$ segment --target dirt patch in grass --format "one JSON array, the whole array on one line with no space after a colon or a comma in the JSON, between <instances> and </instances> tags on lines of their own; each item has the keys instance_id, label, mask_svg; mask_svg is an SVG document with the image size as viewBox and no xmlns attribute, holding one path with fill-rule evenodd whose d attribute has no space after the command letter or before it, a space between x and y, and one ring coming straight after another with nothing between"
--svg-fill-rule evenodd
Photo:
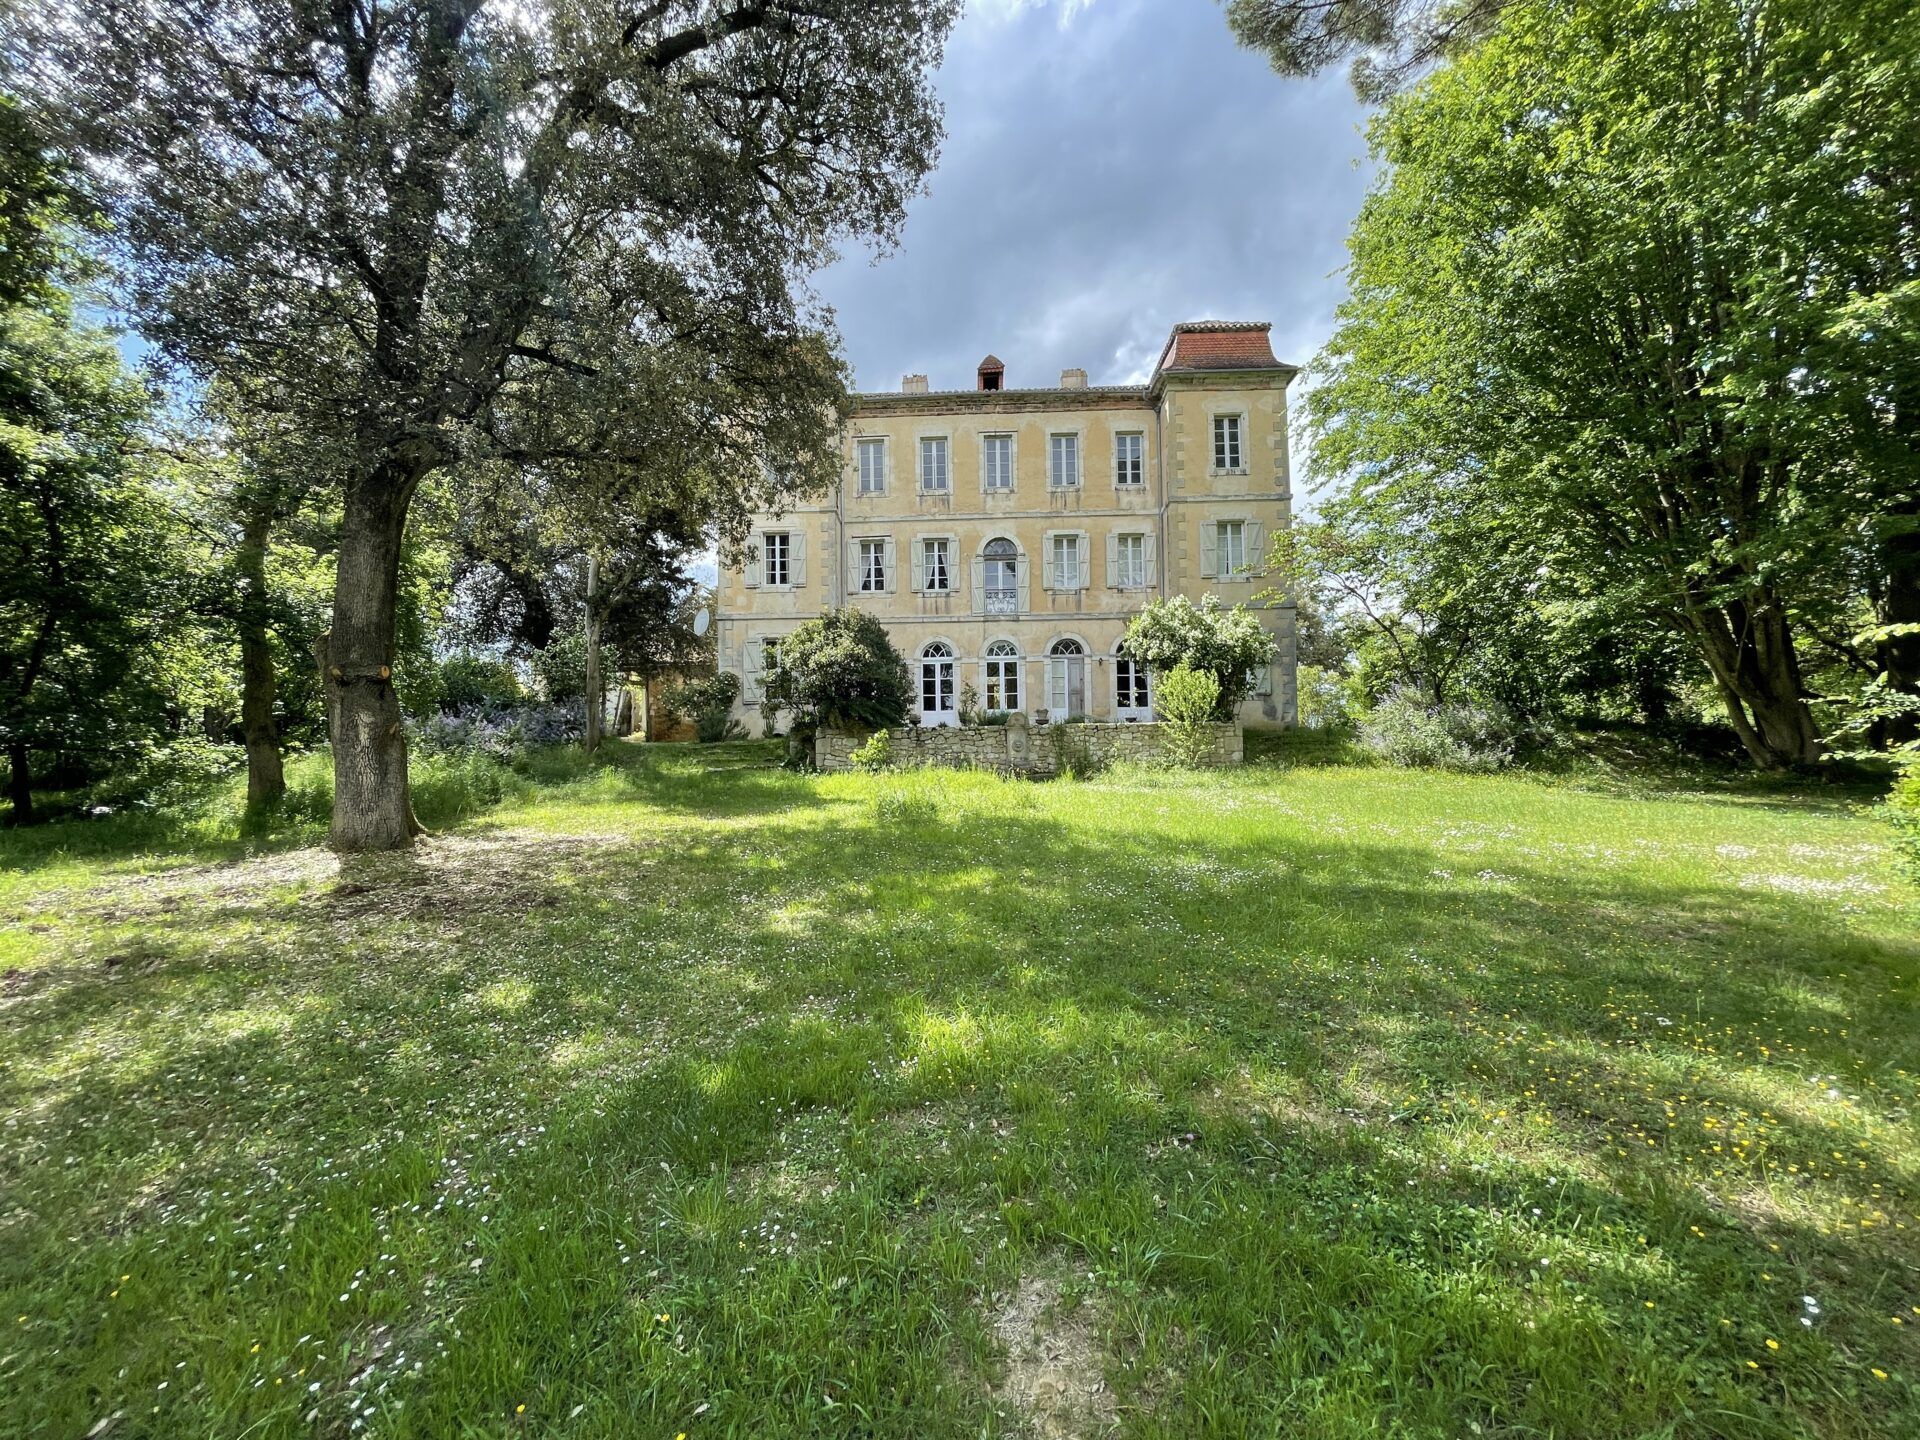
<instances>
[{"instance_id":1,"label":"dirt patch in grass","mask_svg":"<svg viewBox=\"0 0 1920 1440\"><path fill-rule=\"evenodd\" d=\"M568 888L557 882L574 859L617 845L632 846L630 836L557 835L536 831L504 830L480 834L425 838L403 853L345 857L339 864L337 883L311 897L332 918L358 918L370 915L406 917L524 914L558 905Z\"/></svg>"},{"instance_id":2,"label":"dirt patch in grass","mask_svg":"<svg viewBox=\"0 0 1920 1440\"><path fill-rule=\"evenodd\" d=\"M1058 1281L1046 1275L1026 1275L990 1318L991 1330L1007 1354L1004 1378L992 1391L995 1404L1011 1409L1038 1440L1071 1440L1108 1434L1117 1426L1115 1400L1103 1377L1102 1352L1091 1301L1065 1296Z\"/></svg>"}]
</instances>

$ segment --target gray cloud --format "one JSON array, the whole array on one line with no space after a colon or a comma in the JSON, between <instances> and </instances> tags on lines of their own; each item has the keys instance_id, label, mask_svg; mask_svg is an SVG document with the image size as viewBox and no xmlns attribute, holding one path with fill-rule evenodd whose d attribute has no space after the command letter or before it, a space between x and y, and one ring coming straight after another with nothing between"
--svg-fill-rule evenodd
<instances>
[{"instance_id":1,"label":"gray cloud","mask_svg":"<svg viewBox=\"0 0 1920 1440\"><path fill-rule=\"evenodd\" d=\"M1344 237L1367 184L1361 110L1340 72L1305 82L1280 79L1260 57L1235 47L1217 0L987 0L974 4L956 29L938 83L949 126L941 163L910 215L899 249L877 262L855 250L816 277L819 292L835 309L860 389L897 389L902 373L926 371L934 388L969 387L977 361L990 350L1008 363L1008 385L1052 385L1063 367L1083 366L1094 384L1144 380L1172 322L1202 318L1270 319L1279 358L1304 364L1327 337L1343 289Z\"/></svg>"}]
</instances>

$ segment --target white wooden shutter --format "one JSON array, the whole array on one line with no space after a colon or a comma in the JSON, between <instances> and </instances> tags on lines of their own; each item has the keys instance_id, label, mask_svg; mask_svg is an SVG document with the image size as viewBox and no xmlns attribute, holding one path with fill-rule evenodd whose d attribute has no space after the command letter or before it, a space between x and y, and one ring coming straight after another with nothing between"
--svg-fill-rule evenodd
<instances>
[{"instance_id":1,"label":"white wooden shutter","mask_svg":"<svg viewBox=\"0 0 1920 1440\"><path fill-rule=\"evenodd\" d=\"M1122 580L1119 568L1119 538L1117 533L1110 531L1106 538L1106 583L1109 588L1120 588Z\"/></svg>"},{"instance_id":2,"label":"white wooden shutter","mask_svg":"<svg viewBox=\"0 0 1920 1440\"><path fill-rule=\"evenodd\" d=\"M1252 572L1262 571L1265 567L1265 527L1263 523L1255 520L1248 520L1245 525L1244 533L1245 541L1245 562L1248 570Z\"/></svg>"},{"instance_id":3,"label":"white wooden shutter","mask_svg":"<svg viewBox=\"0 0 1920 1440\"><path fill-rule=\"evenodd\" d=\"M924 537L915 536L911 543L911 589L916 593L926 590L925 544Z\"/></svg>"},{"instance_id":4,"label":"white wooden shutter","mask_svg":"<svg viewBox=\"0 0 1920 1440\"><path fill-rule=\"evenodd\" d=\"M762 583L764 537L756 536L750 540L748 553L743 565L742 572L743 583L748 588L758 588Z\"/></svg>"},{"instance_id":5,"label":"white wooden shutter","mask_svg":"<svg viewBox=\"0 0 1920 1440\"><path fill-rule=\"evenodd\" d=\"M1201 575L1205 578L1214 578L1218 575L1219 567L1218 549L1219 529L1217 521L1205 520L1201 527Z\"/></svg>"},{"instance_id":6,"label":"white wooden shutter","mask_svg":"<svg viewBox=\"0 0 1920 1440\"><path fill-rule=\"evenodd\" d=\"M1157 583L1156 569L1157 565L1157 536L1149 531L1143 538L1143 569L1142 580L1149 588Z\"/></svg>"},{"instance_id":7,"label":"white wooden shutter","mask_svg":"<svg viewBox=\"0 0 1920 1440\"><path fill-rule=\"evenodd\" d=\"M861 593L863 577L861 561L861 545L859 539L850 539L847 543L847 564L848 578L846 591L849 596Z\"/></svg>"},{"instance_id":8,"label":"white wooden shutter","mask_svg":"<svg viewBox=\"0 0 1920 1440\"><path fill-rule=\"evenodd\" d=\"M1060 581L1055 556L1055 547L1054 543L1057 532L1049 530L1043 533L1042 556L1042 588L1051 591L1059 588Z\"/></svg>"},{"instance_id":9,"label":"white wooden shutter","mask_svg":"<svg viewBox=\"0 0 1920 1440\"><path fill-rule=\"evenodd\" d=\"M897 586L895 544L893 537L888 537L883 540L882 564L883 568L883 593L893 593Z\"/></svg>"},{"instance_id":10,"label":"white wooden shutter","mask_svg":"<svg viewBox=\"0 0 1920 1440\"><path fill-rule=\"evenodd\" d=\"M789 581L795 589L806 586L806 534L804 530L797 529L791 533L789 540Z\"/></svg>"},{"instance_id":11,"label":"white wooden shutter","mask_svg":"<svg viewBox=\"0 0 1920 1440\"><path fill-rule=\"evenodd\" d=\"M985 558L977 555L972 561L972 608L975 614L985 614Z\"/></svg>"},{"instance_id":12,"label":"white wooden shutter","mask_svg":"<svg viewBox=\"0 0 1920 1440\"><path fill-rule=\"evenodd\" d=\"M761 694L764 645L758 638L751 637L744 641L744 698L757 701Z\"/></svg>"},{"instance_id":13,"label":"white wooden shutter","mask_svg":"<svg viewBox=\"0 0 1920 1440\"><path fill-rule=\"evenodd\" d=\"M1077 532L1077 569L1075 589L1085 591L1090 587L1090 574L1092 566L1090 535L1088 531L1082 530Z\"/></svg>"}]
</instances>

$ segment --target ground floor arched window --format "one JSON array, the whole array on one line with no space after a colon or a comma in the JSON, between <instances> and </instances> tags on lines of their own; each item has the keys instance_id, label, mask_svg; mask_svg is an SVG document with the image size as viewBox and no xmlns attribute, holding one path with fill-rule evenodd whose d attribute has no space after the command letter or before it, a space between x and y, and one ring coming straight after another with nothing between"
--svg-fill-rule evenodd
<instances>
[{"instance_id":1,"label":"ground floor arched window","mask_svg":"<svg viewBox=\"0 0 1920 1440\"><path fill-rule=\"evenodd\" d=\"M952 725L958 723L955 680L956 663L953 648L944 641L933 641L922 648L919 664L920 673L919 704L922 723L932 725Z\"/></svg>"},{"instance_id":2,"label":"ground floor arched window","mask_svg":"<svg viewBox=\"0 0 1920 1440\"><path fill-rule=\"evenodd\" d=\"M1064 638L1054 641L1048 652L1047 670L1048 684L1047 704L1051 719L1058 721L1086 713L1086 687L1087 665L1085 647L1077 639Z\"/></svg>"},{"instance_id":3,"label":"ground floor arched window","mask_svg":"<svg viewBox=\"0 0 1920 1440\"><path fill-rule=\"evenodd\" d=\"M984 708L990 712L1010 712L1019 710L1021 705L1020 661L1018 648L1010 640L993 641L986 647L983 671Z\"/></svg>"},{"instance_id":4,"label":"ground floor arched window","mask_svg":"<svg viewBox=\"0 0 1920 1440\"><path fill-rule=\"evenodd\" d=\"M1151 718L1150 691L1147 668L1142 664L1123 655L1115 659L1115 718L1124 721L1144 721Z\"/></svg>"}]
</instances>

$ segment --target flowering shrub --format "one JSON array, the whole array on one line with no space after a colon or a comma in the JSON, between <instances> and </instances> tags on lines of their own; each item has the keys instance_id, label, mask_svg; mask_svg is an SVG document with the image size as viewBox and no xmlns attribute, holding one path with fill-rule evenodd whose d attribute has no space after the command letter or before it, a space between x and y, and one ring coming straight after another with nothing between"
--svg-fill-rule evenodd
<instances>
[{"instance_id":1,"label":"flowering shrub","mask_svg":"<svg viewBox=\"0 0 1920 1440\"><path fill-rule=\"evenodd\" d=\"M422 756L478 754L502 763L510 763L529 747L570 743L584 738L584 718L578 706L556 705L526 705L488 711L477 706L432 716L414 725L413 746Z\"/></svg>"},{"instance_id":2,"label":"flowering shrub","mask_svg":"<svg viewBox=\"0 0 1920 1440\"><path fill-rule=\"evenodd\" d=\"M1359 729L1360 745L1396 766L1491 772L1512 763L1515 729L1510 718L1494 708L1459 702L1432 705L1416 692L1402 688L1387 696L1364 717Z\"/></svg>"},{"instance_id":3,"label":"flowering shrub","mask_svg":"<svg viewBox=\"0 0 1920 1440\"><path fill-rule=\"evenodd\" d=\"M1255 671L1271 662L1275 641L1245 604L1223 608L1218 598L1209 594L1197 605L1184 595L1149 603L1132 619L1120 647L1125 654L1161 676L1181 665L1211 674L1219 684L1213 719L1231 720L1235 706L1250 692Z\"/></svg>"}]
</instances>

